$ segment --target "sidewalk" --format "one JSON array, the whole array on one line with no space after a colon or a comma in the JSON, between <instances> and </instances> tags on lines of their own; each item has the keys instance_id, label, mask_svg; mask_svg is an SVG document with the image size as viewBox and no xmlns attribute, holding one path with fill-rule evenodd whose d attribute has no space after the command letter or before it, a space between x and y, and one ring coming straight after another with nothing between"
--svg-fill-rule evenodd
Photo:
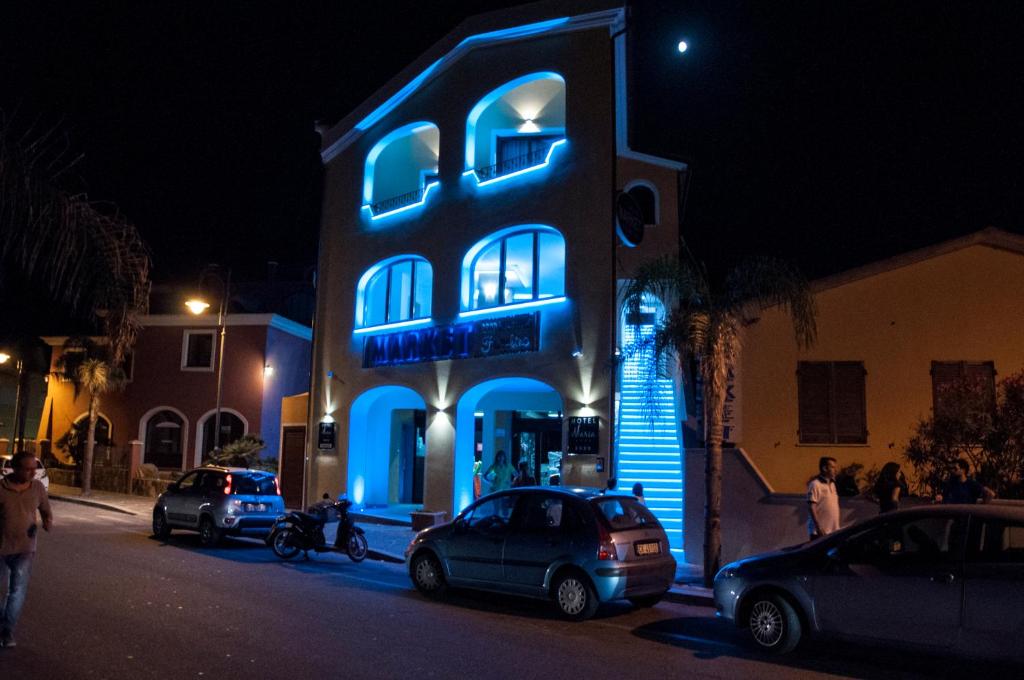
<instances>
[{"instance_id":1,"label":"sidewalk","mask_svg":"<svg viewBox=\"0 0 1024 680\"><path fill-rule=\"evenodd\" d=\"M155 503L155 498L151 498L103 491L93 491L90 497L81 497L79 488L50 484L49 497L59 501L77 503L111 511L148 518ZM404 551L416 534L408 527L361 521L356 517L359 526L364 529L370 549L370 558L386 562L404 563ZM681 563L677 573L676 582L664 597L668 601L685 604L710 607L714 605L712 591L700 585L702 578L702 571L699 565ZM329 543L333 541L337 523L332 521L325 528L325 536Z\"/></svg>"}]
</instances>

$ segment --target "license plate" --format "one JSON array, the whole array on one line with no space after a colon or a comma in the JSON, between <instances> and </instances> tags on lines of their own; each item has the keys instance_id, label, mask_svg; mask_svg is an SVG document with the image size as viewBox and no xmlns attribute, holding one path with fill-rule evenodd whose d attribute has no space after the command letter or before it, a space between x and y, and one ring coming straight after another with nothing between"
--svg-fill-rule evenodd
<instances>
[{"instance_id":1,"label":"license plate","mask_svg":"<svg viewBox=\"0 0 1024 680\"><path fill-rule=\"evenodd\" d=\"M661 554L661 549L660 542L656 540L651 541L639 541L634 543L634 547L635 551L638 556L644 556L657 555Z\"/></svg>"},{"instance_id":2,"label":"license plate","mask_svg":"<svg viewBox=\"0 0 1024 680\"><path fill-rule=\"evenodd\" d=\"M266 504L258 504L247 503L245 506L245 512L266 512Z\"/></svg>"}]
</instances>

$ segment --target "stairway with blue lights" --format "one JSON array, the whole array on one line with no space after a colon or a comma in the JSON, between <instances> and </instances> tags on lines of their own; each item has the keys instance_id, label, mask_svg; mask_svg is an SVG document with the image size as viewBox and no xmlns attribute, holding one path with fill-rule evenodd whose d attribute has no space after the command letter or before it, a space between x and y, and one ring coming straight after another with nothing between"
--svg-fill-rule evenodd
<instances>
[{"instance_id":1,"label":"stairway with blue lights","mask_svg":"<svg viewBox=\"0 0 1024 680\"><path fill-rule=\"evenodd\" d=\"M643 355L625 359L622 366L617 435L618 445L617 468L618 489L627 492L638 482L642 483L646 504L666 529L672 553L678 561L683 559L683 498L684 486L679 428L673 381L668 378L657 378L651 385L645 384ZM627 346L638 333L653 333L653 325L644 324L637 329L627 324L623 329L623 341Z\"/></svg>"}]
</instances>

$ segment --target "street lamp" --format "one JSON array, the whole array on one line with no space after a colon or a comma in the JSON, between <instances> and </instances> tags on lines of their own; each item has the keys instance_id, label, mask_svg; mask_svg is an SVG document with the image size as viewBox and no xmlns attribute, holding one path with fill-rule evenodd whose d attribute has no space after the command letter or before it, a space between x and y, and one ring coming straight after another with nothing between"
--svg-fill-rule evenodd
<instances>
[{"instance_id":1,"label":"street lamp","mask_svg":"<svg viewBox=\"0 0 1024 680\"><path fill-rule=\"evenodd\" d=\"M13 428L11 443L11 452L15 454L18 450L18 441L24 438L23 407L22 403L23 391L23 381L24 365L21 359L16 359L17 380L16 395ZM0 364L6 364L12 357L8 352L0 352Z\"/></svg>"},{"instance_id":2,"label":"street lamp","mask_svg":"<svg viewBox=\"0 0 1024 680\"><path fill-rule=\"evenodd\" d=\"M217 362L217 378L214 443L214 451L219 453L221 446L221 413L224 349L226 333L226 318L228 311L228 303L230 298L231 268L223 269L217 265L206 265L200 275L199 287L202 288L203 281L210 277L215 278L221 285L222 293L218 313L219 344ZM203 314L210 307L210 303L199 297L193 297L186 301L185 305L190 312L195 315Z\"/></svg>"}]
</instances>

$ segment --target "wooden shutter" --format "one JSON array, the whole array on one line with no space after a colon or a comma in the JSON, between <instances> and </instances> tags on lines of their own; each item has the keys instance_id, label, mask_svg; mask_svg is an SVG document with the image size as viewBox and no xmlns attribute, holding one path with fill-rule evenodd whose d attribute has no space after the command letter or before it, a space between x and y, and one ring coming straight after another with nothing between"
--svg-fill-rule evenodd
<instances>
[{"instance_id":1,"label":"wooden shutter","mask_svg":"<svg viewBox=\"0 0 1024 680\"><path fill-rule=\"evenodd\" d=\"M964 367L964 377L968 385L979 390L983 396L990 410L995 410L995 375L994 362L988 361L986 362L965 362Z\"/></svg>"},{"instance_id":2,"label":"wooden shutter","mask_svg":"<svg viewBox=\"0 0 1024 680\"><path fill-rule=\"evenodd\" d=\"M832 362L832 388L834 423L834 441L841 444L858 443L867 443L865 384L865 371L862 362Z\"/></svg>"},{"instance_id":3,"label":"wooden shutter","mask_svg":"<svg viewBox=\"0 0 1024 680\"><path fill-rule=\"evenodd\" d=\"M804 443L831 443L831 423L829 378L830 368L828 362L799 362L797 374L798 380L798 396L799 442Z\"/></svg>"}]
</instances>

